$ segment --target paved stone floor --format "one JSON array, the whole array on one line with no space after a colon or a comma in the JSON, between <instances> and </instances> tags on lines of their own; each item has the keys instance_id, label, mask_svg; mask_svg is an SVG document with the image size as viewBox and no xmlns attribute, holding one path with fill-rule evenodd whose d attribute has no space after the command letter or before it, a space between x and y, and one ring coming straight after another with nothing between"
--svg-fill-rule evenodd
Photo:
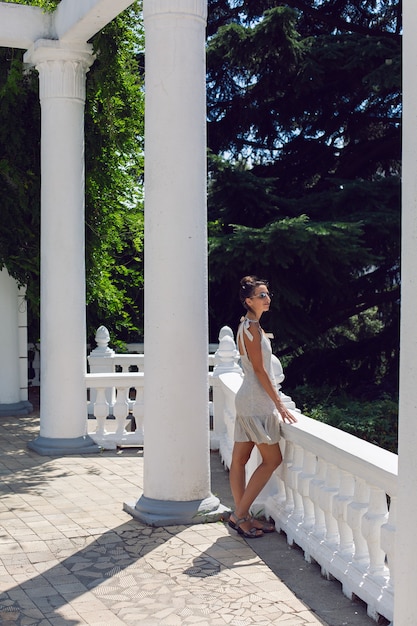
<instances>
[{"instance_id":1,"label":"paved stone floor","mask_svg":"<svg viewBox=\"0 0 417 626\"><path fill-rule=\"evenodd\" d=\"M310 596L310 607L284 583L278 574L254 551L256 542L270 542L257 547L270 553L274 541L276 555L284 552L287 565L295 558L301 559L291 570L302 590L302 578L310 586L309 567L278 533L248 543L222 522L152 529L132 519L122 508L123 502L140 497L143 480L143 455L141 449L126 449L88 456L44 457L28 450L25 444L39 434L39 416L35 413L29 416L0 418L0 625L37 626L137 626L237 626L368 625L376 625L367 616L364 607L345 600L338 588L335 604L320 603L319 595L328 596L334 584L321 578L318 572L314 572L316 583L325 587ZM212 453L212 470L213 490L229 507L228 474L221 466L217 453Z\"/></svg>"}]
</instances>

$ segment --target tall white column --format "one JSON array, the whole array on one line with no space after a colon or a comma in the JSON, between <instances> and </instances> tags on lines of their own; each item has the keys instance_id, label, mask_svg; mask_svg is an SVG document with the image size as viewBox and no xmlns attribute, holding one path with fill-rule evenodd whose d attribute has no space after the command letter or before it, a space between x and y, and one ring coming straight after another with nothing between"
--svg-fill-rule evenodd
<instances>
[{"instance_id":1,"label":"tall white column","mask_svg":"<svg viewBox=\"0 0 417 626\"><path fill-rule=\"evenodd\" d=\"M415 530L415 521L417 517L417 492L416 488L417 474L417 431L416 427L417 409L416 383L417 377L417 326L416 322L417 300L417 90L417 40L415 36L417 29L417 14L414 0L404 0L403 5L404 26L403 41L403 161L402 184L402 247L400 379L399 426L399 476L395 562L394 624L398 626L415 626L417 622L417 602L415 598L415 587L414 574L417 561L417 542Z\"/></svg>"},{"instance_id":2,"label":"tall white column","mask_svg":"<svg viewBox=\"0 0 417 626\"><path fill-rule=\"evenodd\" d=\"M206 0L144 0L144 11L146 55L145 116L145 352L146 358L144 399L145 403L144 493L135 506L125 505L126 510L143 521L156 525L199 522L217 518L224 509L210 491L208 391L208 362L206 200L206 167L205 32L207 5Z\"/></svg>"},{"instance_id":3,"label":"tall white column","mask_svg":"<svg viewBox=\"0 0 417 626\"><path fill-rule=\"evenodd\" d=\"M40 436L28 446L41 454L74 454L94 452L99 450L90 437L86 436L87 412L85 383L86 355L84 222L84 111L86 74L93 60L91 46L86 44L66 45L54 40L38 40L25 55L25 61L35 65L39 73L41 110L41 383Z\"/></svg>"}]
</instances>

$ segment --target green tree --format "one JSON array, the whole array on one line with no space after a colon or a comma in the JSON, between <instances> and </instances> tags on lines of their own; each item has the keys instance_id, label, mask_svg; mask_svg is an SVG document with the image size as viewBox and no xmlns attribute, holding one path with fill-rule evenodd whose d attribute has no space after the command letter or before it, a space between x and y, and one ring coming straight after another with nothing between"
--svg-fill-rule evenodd
<instances>
[{"instance_id":1,"label":"green tree","mask_svg":"<svg viewBox=\"0 0 417 626\"><path fill-rule=\"evenodd\" d=\"M39 249L40 213L39 206L40 184L40 155L39 151L40 123L39 100L37 90L37 79L33 73L23 72L22 51L0 48L0 201L1 211L0 234L0 268L6 266L10 274L22 284L27 285L27 298L36 317L39 304Z\"/></svg>"},{"instance_id":2,"label":"green tree","mask_svg":"<svg viewBox=\"0 0 417 626\"><path fill-rule=\"evenodd\" d=\"M269 278L275 295L270 315L263 323L275 334L274 349L284 361L289 384L327 383L369 391L376 383L396 389L398 344L400 189L400 92L401 30L399 2L392 0L290 0L284 3L262 0L251 2L213 2L208 51L208 106L210 158L209 219L210 317L213 341L223 323L235 327L242 310L237 299L237 284L241 275L254 272Z\"/></svg>"},{"instance_id":3,"label":"green tree","mask_svg":"<svg viewBox=\"0 0 417 626\"><path fill-rule=\"evenodd\" d=\"M143 237L144 225L143 202L144 136L144 92L140 53L143 49L143 33L139 2L116 18L94 37L93 44L97 57L87 81L86 124L86 156L87 288L88 320L91 331L104 322L122 341L137 340L137 334L143 335Z\"/></svg>"},{"instance_id":4,"label":"green tree","mask_svg":"<svg viewBox=\"0 0 417 626\"><path fill-rule=\"evenodd\" d=\"M143 333L142 293L143 289L143 200L142 196L144 92L140 53L143 49L143 32L140 16L140 3L136 2L95 36L92 41L96 59L87 76L87 94L85 120L86 152L86 256L87 278L87 321L90 341L98 325L105 324L121 339L126 340ZM2 207L0 233L0 267L6 266L10 274L26 286L31 320L31 339L38 339L40 254L39 249L40 221L40 113L37 72L23 68L23 51L0 48L0 147L0 202ZM23 1L19 4L37 5L52 11L59 2L53 0Z\"/></svg>"}]
</instances>

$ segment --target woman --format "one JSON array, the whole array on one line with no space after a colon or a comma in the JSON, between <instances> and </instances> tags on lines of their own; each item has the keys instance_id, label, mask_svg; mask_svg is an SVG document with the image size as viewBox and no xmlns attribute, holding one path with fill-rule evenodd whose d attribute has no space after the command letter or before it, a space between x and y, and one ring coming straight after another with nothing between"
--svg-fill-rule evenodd
<instances>
[{"instance_id":1,"label":"woman","mask_svg":"<svg viewBox=\"0 0 417 626\"><path fill-rule=\"evenodd\" d=\"M279 395L275 380L271 361L272 351L270 342L260 325L260 319L263 313L269 310L271 299L267 281L259 279L255 276L245 276L240 283L240 299L247 312L240 324L237 335L237 342L244 374L243 382L236 396L236 417L234 439L234 445L230 470L230 485L236 507L229 517L229 525L246 538L256 538L274 530L274 524L262 522L250 516L250 507L282 460L279 444L280 434L280 415L283 421L293 423L297 421L284 405ZM246 485L245 468L255 444L263 459Z\"/></svg>"}]
</instances>

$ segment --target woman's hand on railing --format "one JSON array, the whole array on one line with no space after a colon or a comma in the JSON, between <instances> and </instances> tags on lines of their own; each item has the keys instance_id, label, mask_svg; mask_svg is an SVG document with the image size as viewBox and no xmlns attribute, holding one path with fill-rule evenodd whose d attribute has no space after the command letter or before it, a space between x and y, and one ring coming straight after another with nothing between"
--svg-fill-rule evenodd
<instances>
[{"instance_id":1,"label":"woman's hand on railing","mask_svg":"<svg viewBox=\"0 0 417 626\"><path fill-rule=\"evenodd\" d=\"M281 402L279 406L277 406L277 408L284 423L285 422L291 423L295 423L298 421L296 417L285 407L285 405Z\"/></svg>"}]
</instances>

